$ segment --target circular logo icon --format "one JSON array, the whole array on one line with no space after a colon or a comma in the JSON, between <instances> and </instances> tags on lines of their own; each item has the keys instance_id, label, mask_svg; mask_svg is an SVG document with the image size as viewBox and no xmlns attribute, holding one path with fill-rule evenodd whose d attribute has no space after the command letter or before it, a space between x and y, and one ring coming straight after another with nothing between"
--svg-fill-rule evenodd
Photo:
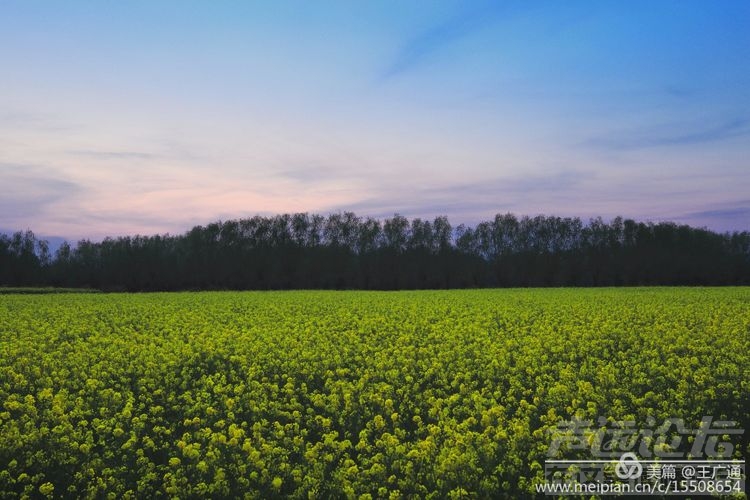
<instances>
[{"instance_id":1,"label":"circular logo icon","mask_svg":"<svg viewBox=\"0 0 750 500\"><path fill-rule=\"evenodd\" d=\"M615 472L618 478L626 480L629 479L636 479L640 477L643 470L642 466L637 457L634 453L629 452L623 454L615 467Z\"/></svg>"}]
</instances>

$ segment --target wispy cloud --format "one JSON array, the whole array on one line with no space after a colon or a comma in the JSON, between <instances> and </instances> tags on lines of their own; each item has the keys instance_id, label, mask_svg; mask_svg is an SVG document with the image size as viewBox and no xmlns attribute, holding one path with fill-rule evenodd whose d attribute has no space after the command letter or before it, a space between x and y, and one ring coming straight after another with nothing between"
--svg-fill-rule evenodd
<instances>
[{"instance_id":1,"label":"wispy cloud","mask_svg":"<svg viewBox=\"0 0 750 500\"><path fill-rule=\"evenodd\" d=\"M19 130L30 130L38 132L64 132L80 128L80 125L65 121L53 114L6 108L0 108L0 129L16 131Z\"/></svg>"},{"instance_id":2,"label":"wispy cloud","mask_svg":"<svg viewBox=\"0 0 750 500\"><path fill-rule=\"evenodd\" d=\"M502 211L526 209L524 203L533 200L543 201L563 197L575 197L578 188L587 180L592 178L591 174L575 171L559 171L546 174L507 176L469 183L437 186L419 186L411 185L400 189L387 183L372 189L371 196L353 203L331 206L332 211L350 210L378 217L385 217L398 213L409 216L425 216L447 214L455 217L457 222L473 220Z\"/></svg>"},{"instance_id":3,"label":"wispy cloud","mask_svg":"<svg viewBox=\"0 0 750 500\"><path fill-rule=\"evenodd\" d=\"M0 222L7 226L18 225L18 221L25 220L33 216L46 213L49 206L75 195L81 191L82 187L78 184L55 173L52 169L37 165L28 165L2 162L0 166L0 181L3 186L3 195L0 199Z\"/></svg>"},{"instance_id":4,"label":"wispy cloud","mask_svg":"<svg viewBox=\"0 0 750 500\"><path fill-rule=\"evenodd\" d=\"M531 175L504 177L490 180L431 189L427 192L449 196L473 198L479 196L493 196L499 193L508 194L515 193L532 194L542 192L548 193L564 191L572 188L581 183L583 179L592 175L576 171L561 171L550 173L546 175Z\"/></svg>"},{"instance_id":5,"label":"wispy cloud","mask_svg":"<svg viewBox=\"0 0 750 500\"><path fill-rule=\"evenodd\" d=\"M327 182L333 180L350 179L356 177L349 169L327 165L311 163L312 164L283 169L273 173L273 176L294 181L306 183L314 183Z\"/></svg>"},{"instance_id":6,"label":"wispy cloud","mask_svg":"<svg viewBox=\"0 0 750 500\"><path fill-rule=\"evenodd\" d=\"M691 129L682 128L682 130L666 132L662 130L642 130L625 132L594 138L586 142L585 145L610 150L626 150L689 145L710 143L745 135L750 134L750 120L744 117L730 119L717 123Z\"/></svg>"},{"instance_id":7,"label":"wispy cloud","mask_svg":"<svg viewBox=\"0 0 750 500\"><path fill-rule=\"evenodd\" d=\"M750 231L750 200L738 200L736 201L723 203L718 206L710 207L704 210L690 212L674 218L676 220L698 226L704 225L717 230L724 230L728 231L741 230Z\"/></svg>"},{"instance_id":8,"label":"wispy cloud","mask_svg":"<svg viewBox=\"0 0 750 500\"><path fill-rule=\"evenodd\" d=\"M384 79L394 77L413 68L429 57L446 47L471 34L496 19L503 9L503 4L494 2L488 2L479 5L469 6L465 3L463 11L422 32L405 43L380 76Z\"/></svg>"},{"instance_id":9,"label":"wispy cloud","mask_svg":"<svg viewBox=\"0 0 750 500\"><path fill-rule=\"evenodd\" d=\"M708 210L703 210L699 212L691 212L684 217L711 218L719 218L723 219L730 218L735 218L744 217L750 224L750 199L742 202L737 202L738 206L727 208L720 208Z\"/></svg>"},{"instance_id":10,"label":"wispy cloud","mask_svg":"<svg viewBox=\"0 0 750 500\"><path fill-rule=\"evenodd\" d=\"M152 153L133 151L109 151L87 150L72 150L67 153L76 156L112 160L145 160L158 158L160 156Z\"/></svg>"},{"instance_id":11,"label":"wispy cloud","mask_svg":"<svg viewBox=\"0 0 750 500\"><path fill-rule=\"evenodd\" d=\"M686 215L689 217L693 217L702 218L706 217L711 218L736 218L743 217L750 221L750 204L746 206L725 209L705 210L706 211L693 212Z\"/></svg>"},{"instance_id":12,"label":"wispy cloud","mask_svg":"<svg viewBox=\"0 0 750 500\"><path fill-rule=\"evenodd\" d=\"M698 94L699 92L696 88L686 87L688 86L678 85L673 84L671 85L666 85L663 89L663 93L668 96L674 98L683 100L691 98Z\"/></svg>"}]
</instances>

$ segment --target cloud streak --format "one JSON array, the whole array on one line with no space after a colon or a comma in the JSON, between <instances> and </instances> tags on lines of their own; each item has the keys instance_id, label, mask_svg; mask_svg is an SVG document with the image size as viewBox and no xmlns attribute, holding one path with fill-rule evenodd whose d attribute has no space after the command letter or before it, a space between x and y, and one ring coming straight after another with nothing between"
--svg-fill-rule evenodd
<instances>
[{"instance_id":1,"label":"cloud streak","mask_svg":"<svg viewBox=\"0 0 750 500\"><path fill-rule=\"evenodd\" d=\"M68 132L80 129L80 124L75 123L63 120L60 116L54 114L7 108L2 108L0 111L0 130L14 131L23 130L45 133L51 133Z\"/></svg>"},{"instance_id":2,"label":"cloud streak","mask_svg":"<svg viewBox=\"0 0 750 500\"><path fill-rule=\"evenodd\" d=\"M405 43L381 75L384 80L395 77L410 70L446 47L470 35L494 20L502 10L501 4L490 2L477 6L471 7L422 32Z\"/></svg>"},{"instance_id":3,"label":"cloud streak","mask_svg":"<svg viewBox=\"0 0 750 500\"><path fill-rule=\"evenodd\" d=\"M87 150L72 150L67 153L76 156L108 160L146 160L159 158L161 156L151 153L132 151L109 151Z\"/></svg>"},{"instance_id":4,"label":"cloud streak","mask_svg":"<svg viewBox=\"0 0 750 500\"><path fill-rule=\"evenodd\" d=\"M385 217L398 213L409 216L423 216L450 215L455 217L457 222L474 222L498 212L515 211L537 202L540 209L545 207L548 200L571 197L575 199L575 193L582 189L585 181L592 179L592 175L577 171L561 171L545 174L508 176L457 185L423 186L412 184L399 188L384 182L376 188L374 195L353 203L335 205L331 207L332 212L347 210L379 217Z\"/></svg>"},{"instance_id":5,"label":"cloud streak","mask_svg":"<svg viewBox=\"0 0 750 500\"><path fill-rule=\"evenodd\" d=\"M68 199L81 192L82 188L78 183L60 177L52 168L35 165L27 165L11 163L0 163L0 176L3 186L3 195L0 199L0 223L9 226L17 225L17 222L35 216L47 213L49 207L63 200Z\"/></svg>"},{"instance_id":6,"label":"cloud streak","mask_svg":"<svg viewBox=\"0 0 750 500\"><path fill-rule=\"evenodd\" d=\"M630 150L676 146L697 145L716 142L750 134L750 120L746 118L735 118L713 125L687 130L666 133L653 130L649 131L626 132L608 136L595 138L587 141L586 145L609 150Z\"/></svg>"},{"instance_id":7,"label":"cloud streak","mask_svg":"<svg viewBox=\"0 0 750 500\"><path fill-rule=\"evenodd\" d=\"M723 231L730 231L741 230L750 231L750 200L739 200L731 202L726 202L719 205L715 205L704 210L689 212L674 218L675 220L698 226L707 226L713 229Z\"/></svg>"}]
</instances>

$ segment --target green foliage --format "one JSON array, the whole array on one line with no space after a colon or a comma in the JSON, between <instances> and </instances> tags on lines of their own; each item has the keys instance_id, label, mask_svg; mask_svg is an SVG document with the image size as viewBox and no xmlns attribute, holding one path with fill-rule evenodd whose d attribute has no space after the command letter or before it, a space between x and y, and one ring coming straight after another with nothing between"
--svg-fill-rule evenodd
<instances>
[{"instance_id":1,"label":"green foliage","mask_svg":"<svg viewBox=\"0 0 750 500\"><path fill-rule=\"evenodd\" d=\"M396 498L480 498L529 495L540 480L552 430L562 418L606 416L616 420L678 417L695 426L704 414L749 425L746 405L750 397L750 288L690 289L509 290L404 292L275 292L88 295L4 295L0 304L0 497L29 496L119 498L195 497Z\"/></svg>"}]
</instances>

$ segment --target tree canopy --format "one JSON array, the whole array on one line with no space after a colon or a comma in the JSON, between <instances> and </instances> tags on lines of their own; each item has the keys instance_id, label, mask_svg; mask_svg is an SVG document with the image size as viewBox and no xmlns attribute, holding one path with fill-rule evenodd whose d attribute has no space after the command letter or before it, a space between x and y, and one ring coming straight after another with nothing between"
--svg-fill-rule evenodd
<instances>
[{"instance_id":1,"label":"tree canopy","mask_svg":"<svg viewBox=\"0 0 750 500\"><path fill-rule=\"evenodd\" d=\"M578 218L547 216L532 217L500 214L475 226L452 226L446 217L408 219L398 214L383 221L346 212L325 216L301 213L221 221L195 227L183 234L107 238L100 242L81 240L75 246L65 243L51 256L48 243L29 231L0 236L0 284L11 286L88 287L113 291L139 291L228 289L402 289L541 286L702 285L729 285L750 284L750 232L719 233L674 223L645 223L619 217L607 222L598 217L585 222Z\"/></svg>"}]
</instances>

